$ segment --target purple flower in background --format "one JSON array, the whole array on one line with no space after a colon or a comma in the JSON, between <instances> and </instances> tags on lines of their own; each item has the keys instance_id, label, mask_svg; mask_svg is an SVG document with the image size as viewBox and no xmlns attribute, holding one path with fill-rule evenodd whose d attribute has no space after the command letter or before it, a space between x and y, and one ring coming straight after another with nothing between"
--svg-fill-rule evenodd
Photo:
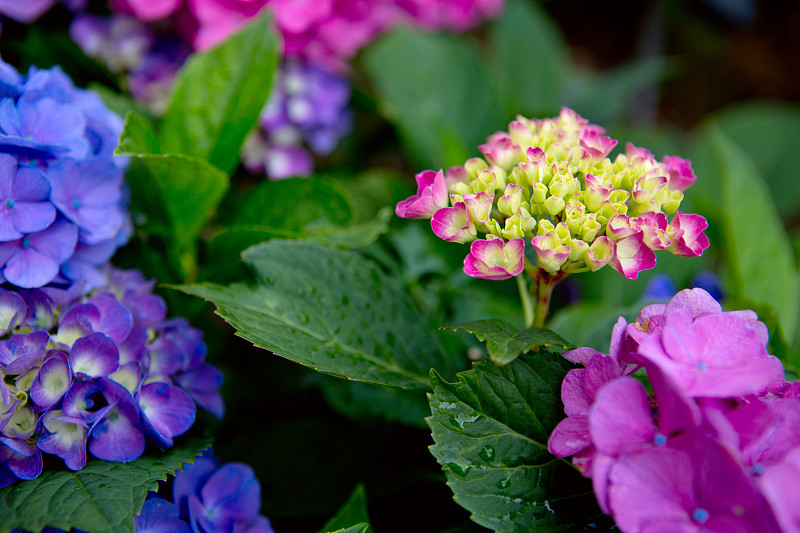
<instances>
[{"instance_id":1,"label":"purple flower in background","mask_svg":"<svg viewBox=\"0 0 800 533\"><path fill-rule=\"evenodd\" d=\"M184 521L180 519L180 514L177 507L173 504L161 498L155 497L151 497L146 500L140 514L134 517L135 529L136 533L192 533L192 528Z\"/></svg>"},{"instance_id":2,"label":"purple flower in background","mask_svg":"<svg viewBox=\"0 0 800 533\"><path fill-rule=\"evenodd\" d=\"M260 130L250 135L242 149L243 164L253 173L266 172L269 178L276 179L309 175L313 169L313 160L311 153L321 156L331 153L341 137L348 133L351 127L352 117L348 106L351 92L349 84L346 80L314 65L287 60L282 67L260 119Z\"/></svg>"}]
</instances>

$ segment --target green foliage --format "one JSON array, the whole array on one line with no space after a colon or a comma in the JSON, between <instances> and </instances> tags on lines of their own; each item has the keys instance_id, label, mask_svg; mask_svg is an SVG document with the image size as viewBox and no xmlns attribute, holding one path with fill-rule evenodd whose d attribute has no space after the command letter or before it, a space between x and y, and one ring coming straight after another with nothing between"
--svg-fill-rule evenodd
<instances>
[{"instance_id":1,"label":"green foliage","mask_svg":"<svg viewBox=\"0 0 800 533\"><path fill-rule=\"evenodd\" d=\"M540 328L528 328L522 331L517 331L513 326L502 320L496 319L485 319L466 323L446 326L447 329L468 331L476 335L479 340L486 342L490 358L495 364L502 365L510 363L521 354L531 350L538 346L556 345L568 349L574 347L561 337L548 329Z\"/></svg>"},{"instance_id":2,"label":"green foliage","mask_svg":"<svg viewBox=\"0 0 800 533\"><path fill-rule=\"evenodd\" d=\"M140 154L132 157L126 180L131 187L132 200L131 211L145 213L147 221L143 227L145 233L166 237L170 247L171 256L177 259L181 279L194 279L197 271L197 241L202 230L213 214L229 186L229 176L203 160L179 154L163 155Z\"/></svg>"},{"instance_id":3,"label":"green foliage","mask_svg":"<svg viewBox=\"0 0 800 533\"><path fill-rule=\"evenodd\" d=\"M367 508L366 493L363 485L359 484L342 507L339 510L324 526L319 533L341 532L348 533L360 533L368 530L369 518Z\"/></svg>"},{"instance_id":4,"label":"green foliage","mask_svg":"<svg viewBox=\"0 0 800 533\"><path fill-rule=\"evenodd\" d=\"M160 455L147 455L129 463L114 463L91 459L83 469L77 471L47 470L34 480L16 483L0 491L0 531L8 532L15 528L31 531L38 531L47 526L68 530L73 528L93 533L134 533L134 515L138 514L149 491L157 489L158 481L163 481L183 467L184 463L191 463L210 443L204 442L189 442L185 446L173 448Z\"/></svg>"},{"instance_id":5,"label":"green foliage","mask_svg":"<svg viewBox=\"0 0 800 533\"><path fill-rule=\"evenodd\" d=\"M461 38L399 28L391 32L366 50L365 58L367 70L378 91L383 114L396 125L414 163L421 168L442 168L463 163L475 150L488 134L503 126L505 118L496 97L487 66L481 61L473 47Z\"/></svg>"},{"instance_id":6,"label":"green foliage","mask_svg":"<svg viewBox=\"0 0 800 533\"><path fill-rule=\"evenodd\" d=\"M432 328L402 289L402 285L384 274L372 263L355 253L331 248L308 242L275 240L252 247L243 254L244 261L251 267L257 280L256 286L237 284L225 286L208 283L178 287L183 291L213 301L222 317L237 329L238 334L258 346L316 370L356 380L406 388L427 388L429 384L427 374L432 367L445 375L453 375L458 364L444 353Z\"/></svg>"},{"instance_id":7,"label":"green foliage","mask_svg":"<svg viewBox=\"0 0 800 533\"><path fill-rule=\"evenodd\" d=\"M230 173L239 163L239 150L248 132L256 125L259 114L267 100L277 62L277 57L280 46L271 26L271 18L265 14L221 44L207 51L192 55L178 75L167 112L163 121L160 134L162 149L165 153L180 153L206 159L221 170Z\"/></svg>"},{"instance_id":8,"label":"green foliage","mask_svg":"<svg viewBox=\"0 0 800 533\"><path fill-rule=\"evenodd\" d=\"M490 27L490 32L493 55L486 62L496 67L495 82L506 85L500 93L508 97L504 117L512 117L519 113L528 116L547 116L558 111L563 102L562 93L563 85L566 79L569 62L567 47L553 20L534 2L508 1L502 16Z\"/></svg>"},{"instance_id":9,"label":"green foliage","mask_svg":"<svg viewBox=\"0 0 800 533\"><path fill-rule=\"evenodd\" d=\"M548 452L547 443L550 433L563 416L560 394L561 383L571 365L559 355L540 350L534 354L523 355L507 366L498 366L485 359L476 363L471 371L459 373L457 383L448 383L432 371L433 394L429 395L432 416L427 419L436 445L429 448L444 470L456 501L472 513L472 520L495 531L561 531L595 518L598 514L591 491L576 472Z\"/></svg>"},{"instance_id":10,"label":"green foliage","mask_svg":"<svg viewBox=\"0 0 800 533\"><path fill-rule=\"evenodd\" d=\"M722 217L726 256L728 287L733 296L758 303L768 304L775 308L783 331L788 338L792 338L797 321L800 302L797 271L791 246L766 185L752 161L717 127L708 131L715 151L720 180Z\"/></svg>"}]
</instances>

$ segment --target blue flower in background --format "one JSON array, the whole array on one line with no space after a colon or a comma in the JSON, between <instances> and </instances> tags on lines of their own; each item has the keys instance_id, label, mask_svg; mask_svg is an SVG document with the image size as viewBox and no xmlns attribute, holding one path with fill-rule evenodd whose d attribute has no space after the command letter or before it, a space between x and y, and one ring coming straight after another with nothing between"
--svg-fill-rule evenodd
<instances>
[{"instance_id":1,"label":"blue flower in background","mask_svg":"<svg viewBox=\"0 0 800 533\"><path fill-rule=\"evenodd\" d=\"M243 463L231 462L220 465L218 460L209 449L192 464L185 462L183 470L177 473L173 482L173 503L151 493L140 514L135 519L137 533L159 533L193 531L197 533L275 533L267 518L259 514L261 500L260 485L251 467Z\"/></svg>"},{"instance_id":2,"label":"blue flower in background","mask_svg":"<svg viewBox=\"0 0 800 533\"><path fill-rule=\"evenodd\" d=\"M37 288L53 283L65 286L80 282L87 292L103 283L99 268L108 261L118 247L125 244L132 230L125 200L123 175L126 159L112 156L124 123L121 119L107 108L95 93L75 87L70 78L57 67L46 70L32 68L24 77L6 63L0 62L0 279L21 288Z\"/></svg>"}]
</instances>

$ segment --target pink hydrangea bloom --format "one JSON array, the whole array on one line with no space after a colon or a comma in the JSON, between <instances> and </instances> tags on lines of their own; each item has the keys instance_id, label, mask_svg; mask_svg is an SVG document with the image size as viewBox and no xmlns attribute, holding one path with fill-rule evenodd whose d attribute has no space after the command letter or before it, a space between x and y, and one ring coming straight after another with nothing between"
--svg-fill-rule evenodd
<instances>
[{"instance_id":1,"label":"pink hydrangea bloom","mask_svg":"<svg viewBox=\"0 0 800 533\"><path fill-rule=\"evenodd\" d=\"M484 19L498 16L504 7L504 0L399 0L398 4L408 12L417 24L429 28L443 28L462 31L472 28Z\"/></svg>"},{"instance_id":2,"label":"pink hydrangea bloom","mask_svg":"<svg viewBox=\"0 0 800 533\"><path fill-rule=\"evenodd\" d=\"M472 242L469 255L464 259L464 272L471 276L485 279L502 280L519 275L524 267L524 238L515 238L506 243L502 239L478 240Z\"/></svg>"},{"instance_id":3,"label":"pink hydrangea bloom","mask_svg":"<svg viewBox=\"0 0 800 533\"><path fill-rule=\"evenodd\" d=\"M184 4L184 0L110 0L111 8L115 11L122 13L130 14L142 21L148 22L162 19L172 15Z\"/></svg>"},{"instance_id":4,"label":"pink hydrangea bloom","mask_svg":"<svg viewBox=\"0 0 800 533\"><path fill-rule=\"evenodd\" d=\"M417 174L415 178L417 183L417 194L397 204L395 213L402 218L423 219L432 218L436 211L449 205L449 201L444 173L440 170L436 172L429 170Z\"/></svg>"}]
</instances>

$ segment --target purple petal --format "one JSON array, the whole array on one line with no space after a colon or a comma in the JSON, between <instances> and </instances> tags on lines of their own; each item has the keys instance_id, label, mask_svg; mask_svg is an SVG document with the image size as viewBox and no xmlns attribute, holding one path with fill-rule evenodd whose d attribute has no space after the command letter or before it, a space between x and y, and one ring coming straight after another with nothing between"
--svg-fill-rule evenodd
<instances>
[{"instance_id":1,"label":"purple petal","mask_svg":"<svg viewBox=\"0 0 800 533\"><path fill-rule=\"evenodd\" d=\"M94 378L107 375L117 370L119 366L119 355L114 340L102 333L93 333L87 336L77 339L73 345L70 354L71 367L77 376Z\"/></svg>"},{"instance_id":2,"label":"purple petal","mask_svg":"<svg viewBox=\"0 0 800 533\"><path fill-rule=\"evenodd\" d=\"M29 444L23 440L8 438L2 438L2 442L10 452L8 459L8 466L12 473L22 480L32 480L39 476L43 467L41 454L38 448L34 445Z\"/></svg>"},{"instance_id":3,"label":"purple petal","mask_svg":"<svg viewBox=\"0 0 800 533\"><path fill-rule=\"evenodd\" d=\"M133 323L131 314L116 298L113 294L106 292L94 296L86 302L95 306L100 313L99 318L91 320L93 330L104 333L113 339L115 343L120 343L125 340L131 329Z\"/></svg>"},{"instance_id":4,"label":"purple petal","mask_svg":"<svg viewBox=\"0 0 800 533\"><path fill-rule=\"evenodd\" d=\"M184 463L183 470L178 472L175 477L173 483L173 500L179 508L182 516L190 515L189 502L191 497L197 498L202 487L217 467L217 462L208 449L202 456L195 459L194 464Z\"/></svg>"},{"instance_id":5,"label":"purple petal","mask_svg":"<svg viewBox=\"0 0 800 533\"><path fill-rule=\"evenodd\" d=\"M202 488L200 497L205 511L204 516L198 517L198 522L208 530L231 531L234 522L247 522L257 516L260 506L260 486L251 467L241 463L227 463L218 469L208 480Z\"/></svg>"},{"instance_id":6,"label":"purple petal","mask_svg":"<svg viewBox=\"0 0 800 533\"><path fill-rule=\"evenodd\" d=\"M31 246L40 252L54 259L58 265L65 261L73 254L77 242L78 234L76 226L62 218L58 218L54 223L45 230L35 234L30 235Z\"/></svg>"},{"instance_id":7,"label":"purple petal","mask_svg":"<svg viewBox=\"0 0 800 533\"><path fill-rule=\"evenodd\" d=\"M22 233L34 233L45 229L55 220L56 214L55 208L50 203L20 203L15 204L13 211L13 223L16 230Z\"/></svg>"},{"instance_id":8,"label":"purple petal","mask_svg":"<svg viewBox=\"0 0 800 533\"><path fill-rule=\"evenodd\" d=\"M134 460L141 456L145 448L145 437L137 427L139 420L130 416L127 410L121 405L115 405L95 422L90 431L91 439L88 446L89 452L98 459L117 462L126 462Z\"/></svg>"},{"instance_id":9,"label":"purple petal","mask_svg":"<svg viewBox=\"0 0 800 533\"><path fill-rule=\"evenodd\" d=\"M224 404L219 391L224 379L224 375L216 368L211 365L204 363L189 371L176 374L175 378L180 387L184 389L200 407L204 408L218 418L222 418L224 414Z\"/></svg>"},{"instance_id":10,"label":"purple petal","mask_svg":"<svg viewBox=\"0 0 800 533\"><path fill-rule=\"evenodd\" d=\"M104 414L108 407L108 403L103 394L104 389L102 385L94 381L83 381L81 382L75 382L64 395L62 404L62 408L67 416L80 419L90 423Z\"/></svg>"},{"instance_id":11,"label":"purple petal","mask_svg":"<svg viewBox=\"0 0 800 533\"><path fill-rule=\"evenodd\" d=\"M13 291L3 291L0 295L0 335L5 335L6 333L20 324L26 315L26 307L23 298L17 293Z\"/></svg>"},{"instance_id":12,"label":"purple petal","mask_svg":"<svg viewBox=\"0 0 800 533\"><path fill-rule=\"evenodd\" d=\"M170 439L185 432L194 422L196 410L194 403L187 393L176 387L160 382L155 382L142 386L139 396L139 403L145 415L160 435Z\"/></svg>"},{"instance_id":13,"label":"purple petal","mask_svg":"<svg viewBox=\"0 0 800 533\"><path fill-rule=\"evenodd\" d=\"M48 408L55 404L66 392L72 384L72 374L68 363L67 356L64 352L54 351L49 354L48 358L42 365L30 388L30 396L34 403L43 410Z\"/></svg>"},{"instance_id":14,"label":"purple petal","mask_svg":"<svg viewBox=\"0 0 800 533\"><path fill-rule=\"evenodd\" d=\"M44 359L46 346L50 338L47 332L41 331L25 335L14 335L6 341L0 341L0 362L6 375L16 375L24 373L36 366L40 365Z\"/></svg>"},{"instance_id":15,"label":"purple petal","mask_svg":"<svg viewBox=\"0 0 800 533\"><path fill-rule=\"evenodd\" d=\"M135 527L136 533L191 533L192 530L189 524L180 519L179 513L177 507L171 503L160 498L151 498L146 501L139 515L134 517Z\"/></svg>"},{"instance_id":16,"label":"purple petal","mask_svg":"<svg viewBox=\"0 0 800 533\"><path fill-rule=\"evenodd\" d=\"M39 421L45 435L41 436L37 444L42 451L59 456L65 461L66 466L72 470L78 470L84 467L86 462L86 444L89 430L86 424L80 420L64 416L63 410L53 410L45 413Z\"/></svg>"},{"instance_id":17,"label":"purple petal","mask_svg":"<svg viewBox=\"0 0 800 533\"><path fill-rule=\"evenodd\" d=\"M59 264L49 256L41 253L32 248L20 248L18 252L9 259L3 272L3 274L7 281L22 288L35 288L45 285L54 279L58 273L58 268Z\"/></svg>"}]
</instances>

